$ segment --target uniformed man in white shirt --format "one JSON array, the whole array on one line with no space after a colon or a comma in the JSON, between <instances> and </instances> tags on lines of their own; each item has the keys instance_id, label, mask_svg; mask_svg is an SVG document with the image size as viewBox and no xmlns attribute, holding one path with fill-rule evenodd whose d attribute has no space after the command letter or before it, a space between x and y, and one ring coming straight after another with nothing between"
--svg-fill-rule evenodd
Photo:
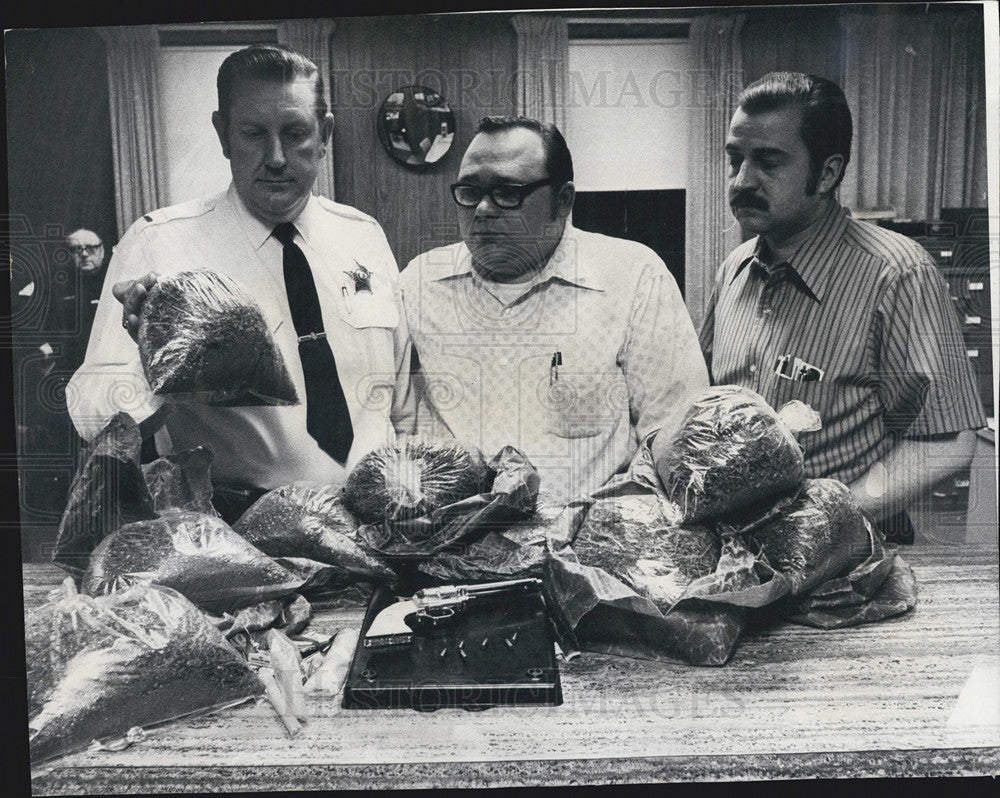
<instances>
[{"instance_id":1,"label":"uniformed man in white shirt","mask_svg":"<svg viewBox=\"0 0 1000 798\"><path fill-rule=\"evenodd\" d=\"M67 389L69 410L82 437L92 439L116 412L126 411L142 426L155 427L159 453L207 445L214 453L212 472L219 512L234 517L261 492L298 480L337 482L367 452L394 439L394 423L406 423L409 391L409 342L398 294L398 268L380 225L370 216L311 193L321 159L325 156L333 125L316 65L299 54L276 45L253 45L229 56L218 71L219 109L211 117L233 177L227 192L155 211L134 222L114 251L84 362ZM141 305L158 276L192 270L211 270L235 279L260 305L301 399L300 405L277 407L217 407L153 396L143 373L136 344ZM303 330L299 305L307 294L316 312ZM322 349L336 377L328 379L313 366ZM332 445L314 428L319 424L339 430ZM317 409L334 394L341 400L333 409ZM303 262L306 283L288 272Z\"/></svg>"}]
</instances>

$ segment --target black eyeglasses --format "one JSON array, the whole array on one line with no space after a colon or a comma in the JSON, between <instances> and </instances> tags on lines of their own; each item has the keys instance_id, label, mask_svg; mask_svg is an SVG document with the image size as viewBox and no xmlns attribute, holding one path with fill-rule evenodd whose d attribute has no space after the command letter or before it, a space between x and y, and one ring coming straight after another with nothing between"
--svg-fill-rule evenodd
<instances>
[{"instance_id":1,"label":"black eyeglasses","mask_svg":"<svg viewBox=\"0 0 1000 798\"><path fill-rule=\"evenodd\" d=\"M69 252L74 255L86 254L88 255L96 253L100 249L102 248L103 244L98 244L96 245L73 245L68 247Z\"/></svg>"},{"instance_id":2,"label":"black eyeglasses","mask_svg":"<svg viewBox=\"0 0 1000 798\"><path fill-rule=\"evenodd\" d=\"M547 178L525 184L500 184L488 189L475 185L464 183L455 183L450 186L455 202L464 207L474 207L478 205L484 196L488 195L495 206L504 209L517 209L521 207L526 197L542 186L553 184L557 181L553 178Z\"/></svg>"}]
</instances>

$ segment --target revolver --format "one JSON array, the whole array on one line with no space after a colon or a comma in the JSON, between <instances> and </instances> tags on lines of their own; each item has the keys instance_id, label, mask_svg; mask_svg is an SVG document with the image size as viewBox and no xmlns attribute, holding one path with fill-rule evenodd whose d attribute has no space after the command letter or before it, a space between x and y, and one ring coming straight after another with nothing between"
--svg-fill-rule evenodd
<instances>
[{"instance_id":1,"label":"revolver","mask_svg":"<svg viewBox=\"0 0 1000 798\"><path fill-rule=\"evenodd\" d=\"M397 645L410 642L413 631L434 627L449 620L464 610L470 601L507 592L530 592L540 590L543 581L535 577L497 582L468 585L452 585L428 588L417 591L410 599L401 599L380 611L365 634L364 643L365 647L379 647Z\"/></svg>"}]
</instances>

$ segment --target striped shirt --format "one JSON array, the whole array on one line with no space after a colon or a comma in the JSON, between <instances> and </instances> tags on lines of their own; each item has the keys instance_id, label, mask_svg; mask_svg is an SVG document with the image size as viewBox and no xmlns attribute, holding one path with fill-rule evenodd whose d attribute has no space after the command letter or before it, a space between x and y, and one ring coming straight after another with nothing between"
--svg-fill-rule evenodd
<instances>
[{"instance_id":1,"label":"striped shirt","mask_svg":"<svg viewBox=\"0 0 1000 798\"><path fill-rule=\"evenodd\" d=\"M807 403L820 413L823 429L798 436L805 450L807 475L853 482L886 456L900 436L919 437L985 427L986 421L946 284L929 254L912 239L854 219L838 204L833 202L789 263L768 265L768 251L761 236L743 243L730 254L719 269L700 337L713 384L739 384L758 392L776 409L793 398Z\"/></svg>"}]
</instances>

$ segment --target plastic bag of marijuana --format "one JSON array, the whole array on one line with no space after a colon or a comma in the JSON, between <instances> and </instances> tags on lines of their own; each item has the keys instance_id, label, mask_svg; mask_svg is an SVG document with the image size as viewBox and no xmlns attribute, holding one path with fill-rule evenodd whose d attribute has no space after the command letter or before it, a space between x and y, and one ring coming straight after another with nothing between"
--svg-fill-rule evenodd
<instances>
[{"instance_id":1,"label":"plastic bag of marijuana","mask_svg":"<svg viewBox=\"0 0 1000 798\"><path fill-rule=\"evenodd\" d=\"M551 529L545 584L547 602L564 649L582 649L649 659L682 661L699 666L723 666L734 653L751 608L770 603L788 592L788 583L754 555L734 531L711 524L685 524L681 510L666 498L655 467L648 437L641 445L627 471L587 496L573 501L567 508L566 522Z\"/></svg>"},{"instance_id":2,"label":"plastic bag of marijuana","mask_svg":"<svg viewBox=\"0 0 1000 798\"><path fill-rule=\"evenodd\" d=\"M693 580L713 572L718 564L721 552L721 540L711 529L700 525L682 526L680 514L675 505L654 494L631 494L600 499L591 505L583 522L574 537L571 547L582 564L602 569L650 600L662 610L668 609L680 599L686 588Z\"/></svg>"},{"instance_id":3,"label":"plastic bag of marijuana","mask_svg":"<svg viewBox=\"0 0 1000 798\"><path fill-rule=\"evenodd\" d=\"M550 501L540 492L533 514L522 520L511 523L506 528L491 530L484 535L467 543L458 543L419 562L416 570L442 583L469 583L543 577L546 559L546 542L553 530L565 523L570 512L563 503Z\"/></svg>"},{"instance_id":4,"label":"plastic bag of marijuana","mask_svg":"<svg viewBox=\"0 0 1000 798\"><path fill-rule=\"evenodd\" d=\"M124 524L156 517L153 500L146 483L140 463L142 440L138 425L126 412L117 413L81 454L80 464L71 486L66 508L61 518L52 559L69 573L79 577L87 567L91 553L101 540Z\"/></svg>"},{"instance_id":5,"label":"plastic bag of marijuana","mask_svg":"<svg viewBox=\"0 0 1000 798\"><path fill-rule=\"evenodd\" d=\"M297 483L272 490L259 499L234 524L233 529L253 545L271 557L290 557L310 559L331 566L325 575L326 579L333 581L378 580L392 579L395 573L382 559L356 542L357 521L341 502L338 489L319 484Z\"/></svg>"},{"instance_id":6,"label":"plastic bag of marijuana","mask_svg":"<svg viewBox=\"0 0 1000 798\"><path fill-rule=\"evenodd\" d=\"M713 571L696 580L690 580L682 573L670 578L671 569L661 559L660 572L633 574L635 588L602 569L581 563L572 548L554 551L547 562L546 593L557 627L572 648L657 660L680 660L693 665L716 666L725 664L732 656L744 628L748 611L745 601L759 591L762 581L755 559L737 537L728 537L721 543L719 559Z\"/></svg>"},{"instance_id":7,"label":"plastic bag of marijuana","mask_svg":"<svg viewBox=\"0 0 1000 798\"><path fill-rule=\"evenodd\" d=\"M800 491L776 503L774 508L740 530L740 534L767 563L778 571L777 578L789 584L789 594L775 609L794 622L826 629L844 627L877 621L904 613L917 605L917 582L911 568L897 553L896 546L886 546L883 535L855 504L848 488L835 479L806 480Z\"/></svg>"},{"instance_id":8,"label":"plastic bag of marijuana","mask_svg":"<svg viewBox=\"0 0 1000 798\"><path fill-rule=\"evenodd\" d=\"M805 478L803 453L790 426L754 391L738 386L724 385L711 388L697 396L677 429L652 445L657 470L668 498L681 508L685 523L719 518L746 507L766 502L776 495L796 488ZM815 423L819 419L813 412L808 419ZM807 407L797 402L788 409ZM800 430L815 427L799 426Z\"/></svg>"},{"instance_id":9,"label":"plastic bag of marijuana","mask_svg":"<svg viewBox=\"0 0 1000 798\"><path fill-rule=\"evenodd\" d=\"M485 489L489 471L480 451L451 440L434 441L408 440L399 444L386 445L371 452L359 461L348 476L343 493L344 506L364 523L378 523L382 521L397 521L422 516L480 493Z\"/></svg>"},{"instance_id":10,"label":"plastic bag of marijuana","mask_svg":"<svg viewBox=\"0 0 1000 798\"><path fill-rule=\"evenodd\" d=\"M94 551L82 582L81 591L92 596L109 594L142 582L150 582L175 589L203 608L214 611L230 610L283 596L298 590L303 585L303 578L285 568L246 541L217 516L183 510L167 510L157 519L127 524L105 539Z\"/></svg>"},{"instance_id":11,"label":"plastic bag of marijuana","mask_svg":"<svg viewBox=\"0 0 1000 798\"><path fill-rule=\"evenodd\" d=\"M379 488L394 497L379 522L362 524L357 533L359 541L385 556L416 561L445 550L456 551L492 531L504 530L530 518L535 509L540 482L538 472L523 454L512 447L505 447L487 463L482 463L479 453L449 441L404 445L398 467L372 469L362 460L349 477L344 490L344 505L364 519L372 517L379 505L377 501L365 499L370 509L361 511L362 494ZM429 480L425 478L440 464L443 472L433 484L443 486L430 500ZM361 469L363 480L354 475Z\"/></svg>"},{"instance_id":12,"label":"plastic bag of marijuana","mask_svg":"<svg viewBox=\"0 0 1000 798\"><path fill-rule=\"evenodd\" d=\"M201 512L213 515L217 514L212 504L213 488L210 477L210 468L213 457L211 450L204 447L197 447L190 450L166 455L142 466L142 472L153 501L154 509L158 512L170 509L181 509Z\"/></svg>"},{"instance_id":13,"label":"plastic bag of marijuana","mask_svg":"<svg viewBox=\"0 0 1000 798\"><path fill-rule=\"evenodd\" d=\"M96 598L77 594L71 579L67 579L46 604L26 615L25 630L30 753L32 761L40 761L90 745L91 741L119 737L134 727L143 727L230 705L262 693L264 688L239 654L198 608L174 590L149 584L138 585L126 591Z\"/></svg>"},{"instance_id":14,"label":"plastic bag of marijuana","mask_svg":"<svg viewBox=\"0 0 1000 798\"><path fill-rule=\"evenodd\" d=\"M781 511L741 531L752 548L766 558L770 565L790 579L792 595L802 594L830 578L841 576L866 560L873 550L863 514L854 501L848 488L840 481L829 479L807 479L795 496Z\"/></svg>"},{"instance_id":15,"label":"plastic bag of marijuana","mask_svg":"<svg viewBox=\"0 0 1000 798\"><path fill-rule=\"evenodd\" d=\"M232 278L210 271L188 271L160 277L151 289L142 307L138 336L140 360L151 389L157 395L183 395L206 404L232 406L297 404L299 400L281 354L256 302Z\"/></svg>"}]
</instances>

